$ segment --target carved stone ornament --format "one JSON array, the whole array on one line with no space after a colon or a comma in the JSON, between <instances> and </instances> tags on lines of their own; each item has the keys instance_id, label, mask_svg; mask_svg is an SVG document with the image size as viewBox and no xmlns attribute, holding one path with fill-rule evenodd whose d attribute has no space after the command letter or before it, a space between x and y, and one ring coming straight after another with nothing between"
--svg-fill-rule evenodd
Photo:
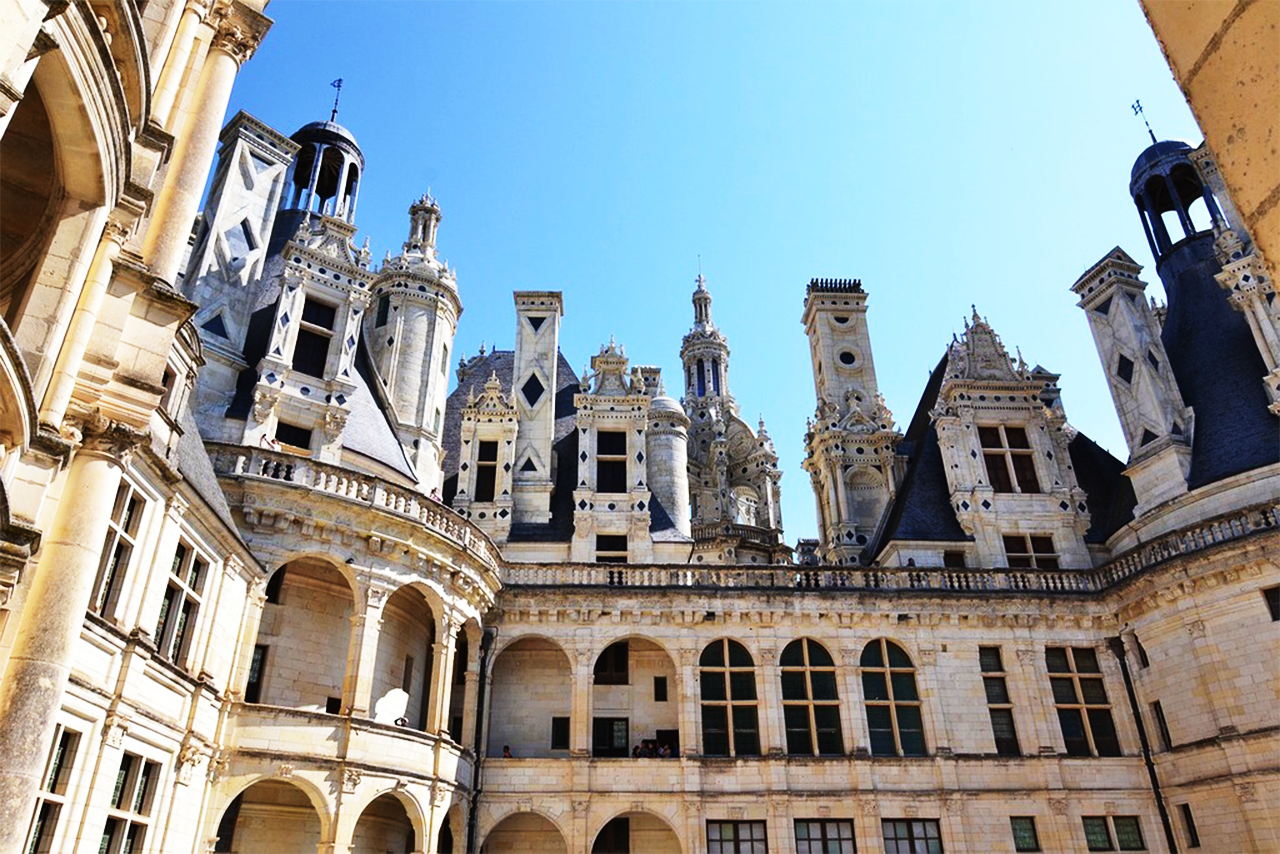
<instances>
[{"instance_id":1,"label":"carved stone ornament","mask_svg":"<svg viewBox=\"0 0 1280 854\"><path fill-rule=\"evenodd\" d=\"M219 750L210 757L207 768L207 777L210 783L217 783L225 776L230 762L230 752L226 750Z\"/></svg>"},{"instance_id":2,"label":"carved stone ornament","mask_svg":"<svg viewBox=\"0 0 1280 854\"><path fill-rule=\"evenodd\" d=\"M336 441L341 435L346 425L349 413L341 408L330 406L325 411L323 430L325 437L328 442Z\"/></svg>"},{"instance_id":3,"label":"carved stone ornament","mask_svg":"<svg viewBox=\"0 0 1280 854\"><path fill-rule=\"evenodd\" d=\"M354 793L362 780L363 773L360 769L354 768L347 768L343 770L342 787L342 792L349 794Z\"/></svg>"},{"instance_id":4,"label":"carved stone ornament","mask_svg":"<svg viewBox=\"0 0 1280 854\"><path fill-rule=\"evenodd\" d=\"M178 765L178 782L182 785L189 785L196 767L200 763L202 756L200 748L193 744L188 744L180 750Z\"/></svg>"},{"instance_id":5,"label":"carved stone ornament","mask_svg":"<svg viewBox=\"0 0 1280 854\"><path fill-rule=\"evenodd\" d=\"M128 721L116 715L111 715L105 722L103 733L104 742L109 746L118 748L122 746L125 734L128 730Z\"/></svg>"},{"instance_id":6,"label":"carved stone ornament","mask_svg":"<svg viewBox=\"0 0 1280 854\"><path fill-rule=\"evenodd\" d=\"M265 422L275 413L280 401L280 395L278 391L258 388L254 393L253 414L256 421Z\"/></svg>"},{"instance_id":7,"label":"carved stone ornament","mask_svg":"<svg viewBox=\"0 0 1280 854\"><path fill-rule=\"evenodd\" d=\"M116 459L123 465L127 465L133 454L148 436L145 432L106 418L99 411L95 410L85 415L75 416L67 419L62 429L67 438L81 445L81 450L102 454Z\"/></svg>"},{"instance_id":8,"label":"carved stone ornament","mask_svg":"<svg viewBox=\"0 0 1280 854\"><path fill-rule=\"evenodd\" d=\"M278 767L277 776L283 779L287 779L292 777L295 769L293 765L288 763L283 763Z\"/></svg>"},{"instance_id":9,"label":"carved stone ornament","mask_svg":"<svg viewBox=\"0 0 1280 854\"><path fill-rule=\"evenodd\" d=\"M211 48L223 51L232 57L238 64L242 64L250 58L259 46L269 24L266 18L240 3L223 3L219 2L210 15L209 22L216 27L216 32L211 44Z\"/></svg>"}]
</instances>

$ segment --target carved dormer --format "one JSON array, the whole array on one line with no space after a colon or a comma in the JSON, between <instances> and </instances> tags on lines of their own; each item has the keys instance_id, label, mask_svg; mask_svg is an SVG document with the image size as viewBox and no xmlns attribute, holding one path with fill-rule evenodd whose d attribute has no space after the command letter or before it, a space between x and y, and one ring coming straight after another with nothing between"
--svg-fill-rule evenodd
<instances>
[{"instance_id":1,"label":"carved dormer","mask_svg":"<svg viewBox=\"0 0 1280 854\"><path fill-rule=\"evenodd\" d=\"M611 340L592 360L581 384L590 391L575 395L578 447L577 482L573 497L575 509L571 558L576 561L644 562L652 559L652 543L649 533L651 495L647 483L646 433L651 398L644 390L642 373L630 378L626 353Z\"/></svg>"},{"instance_id":2,"label":"carved dormer","mask_svg":"<svg viewBox=\"0 0 1280 854\"><path fill-rule=\"evenodd\" d=\"M266 353L257 366L258 380L254 389L252 412L245 425L245 444L279 446L329 463L340 463L343 431L351 410L351 397L357 386L356 358L361 322L370 302L370 284L373 277L367 267L367 256L351 245L356 226L335 218L306 216L280 254L283 261L280 290Z\"/></svg>"},{"instance_id":3,"label":"carved dormer","mask_svg":"<svg viewBox=\"0 0 1280 854\"><path fill-rule=\"evenodd\" d=\"M962 529L974 539L972 564L1047 569L1087 568L1091 563L1082 538L1090 522L1085 494L1076 481L1068 447L1076 432L1068 426L1059 399L1046 406L1043 398L1046 376L1055 376L1041 368L1030 370L1020 356L1013 360L992 328L974 311L962 337L950 346L945 376L933 412L953 507Z\"/></svg>"},{"instance_id":4,"label":"carved dormer","mask_svg":"<svg viewBox=\"0 0 1280 854\"><path fill-rule=\"evenodd\" d=\"M495 371L490 377L479 396L469 395L461 414L460 436L461 444L457 491L453 501L453 508L477 524L499 543L506 541L512 521L515 442L518 429L518 416L513 394L504 394Z\"/></svg>"}]
</instances>

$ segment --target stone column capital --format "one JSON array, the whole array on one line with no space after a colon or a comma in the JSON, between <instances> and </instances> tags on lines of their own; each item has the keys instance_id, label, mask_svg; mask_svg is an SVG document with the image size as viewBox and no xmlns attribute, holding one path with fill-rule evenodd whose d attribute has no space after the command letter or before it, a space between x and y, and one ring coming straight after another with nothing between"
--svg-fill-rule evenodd
<instances>
[{"instance_id":1,"label":"stone column capital","mask_svg":"<svg viewBox=\"0 0 1280 854\"><path fill-rule=\"evenodd\" d=\"M216 30L210 48L227 54L239 65L243 65L256 51L271 24L270 19L237 0L218 0L205 20Z\"/></svg>"},{"instance_id":2,"label":"stone column capital","mask_svg":"<svg viewBox=\"0 0 1280 854\"><path fill-rule=\"evenodd\" d=\"M62 429L66 437L79 445L77 452L88 452L114 459L123 466L127 465L133 454L147 438L147 432L107 418L95 410L89 413L71 417L65 420Z\"/></svg>"}]
</instances>

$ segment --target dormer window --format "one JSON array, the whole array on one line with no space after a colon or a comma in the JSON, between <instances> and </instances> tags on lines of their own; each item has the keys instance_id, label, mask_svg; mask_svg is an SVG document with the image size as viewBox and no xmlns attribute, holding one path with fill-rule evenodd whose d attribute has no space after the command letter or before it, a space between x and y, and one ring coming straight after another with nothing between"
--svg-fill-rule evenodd
<instances>
[{"instance_id":1,"label":"dormer window","mask_svg":"<svg viewBox=\"0 0 1280 854\"><path fill-rule=\"evenodd\" d=\"M304 305L301 324L295 344L292 362L292 369L317 378L324 378L328 356L336 319L336 307L308 298Z\"/></svg>"},{"instance_id":2,"label":"dormer window","mask_svg":"<svg viewBox=\"0 0 1280 854\"><path fill-rule=\"evenodd\" d=\"M305 456L311 454L312 430L283 422L277 422L275 436L281 450Z\"/></svg>"},{"instance_id":3,"label":"dormer window","mask_svg":"<svg viewBox=\"0 0 1280 854\"><path fill-rule=\"evenodd\" d=\"M597 435L597 470L596 485L597 491L605 493L628 493L627 460L627 444L625 431L608 431L600 430Z\"/></svg>"},{"instance_id":4,"label":"dormer window","mask_svg":"<svg viewBox=\"0 0 1280 854\"><path fill-rule=\"evenodd\" d=\"M997 493L1037 493L1041 491L1035 469L1030 443L1025 428L997 424L996 426L978 426L979 439L990 484Z\"/></svg>"},{"instance_id":5,"label":"dormer window","mask_svg":"<svg viewBox=\"0 0 1280 854\"><path fill-rule=\"evenodd\" d=\"M1002 536L1008 567L1016 568L1059 569L1059 560L1051 535L1039 535L1007 534Z\"/></svg>"},{"instance_id":6,"label":"dormer window","mask_svg":"<svg viewBox=\"0 0 1280 854\"><path fill-rule=\"evenodd\" d=\"M497 455L498 445L497 441L480 441L478 447L475 474L474 501L478 503L494 502L496 488Z\"/></svg>"}]
</instances>

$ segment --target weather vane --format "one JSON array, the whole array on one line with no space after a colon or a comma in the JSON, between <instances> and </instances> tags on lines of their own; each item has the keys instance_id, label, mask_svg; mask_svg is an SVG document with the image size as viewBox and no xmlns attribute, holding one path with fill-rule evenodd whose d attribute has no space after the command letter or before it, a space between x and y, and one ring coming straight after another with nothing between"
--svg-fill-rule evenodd
<instances>
[{"instance_id":1,"label":"weather vane","mask_svg":"<svg viewBox=\"0 0 1280 854\"><path fill-rule=\"evenodd\" d=\"M1145 124L1153 144L1157 143L1157 140L1151 127L1145 116L1145 113L1139 99L1131 105L1135 116L1141 116L1141 117Z\"/></svg>"},{"instance_id":2,"label":"weather vane","mask_svg":"<svg viewBox=\"0 0 1280 854\"><path fill-rule=\"evenodd\" d=\"M337 90L335 93L335 98L330 121L335 123L338 109L339 100L343 83L343 78L338 78L331 82L331 86Z\"/></svg>"}]
</instances>

